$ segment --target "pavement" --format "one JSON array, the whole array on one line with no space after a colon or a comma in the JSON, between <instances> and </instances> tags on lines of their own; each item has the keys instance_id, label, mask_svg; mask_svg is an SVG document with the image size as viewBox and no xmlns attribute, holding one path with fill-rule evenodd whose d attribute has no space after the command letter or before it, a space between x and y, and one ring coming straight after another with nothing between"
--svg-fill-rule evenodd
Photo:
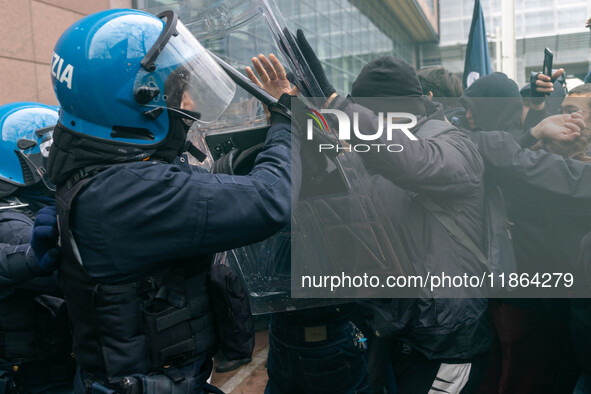
<instances>
[{"instance_id":1,"label":"pavement","mask_svg":"<svg viewBox=\"0 0 591 394\"><path fill-rule=\"evenodd\" d=\"M255 345L251 362L242 366L236 370L224 373L218 373L214 371L211 383L222 390L225 394L263 394L268 379L266 367L266 363L268 351L268 330L255 332Z\"/></svg>"}]
</instances>

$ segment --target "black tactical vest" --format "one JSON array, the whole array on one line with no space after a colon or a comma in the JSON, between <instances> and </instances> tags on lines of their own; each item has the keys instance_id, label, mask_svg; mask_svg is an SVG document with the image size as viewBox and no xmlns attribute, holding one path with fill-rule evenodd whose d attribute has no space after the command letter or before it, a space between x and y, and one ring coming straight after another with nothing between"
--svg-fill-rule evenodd
<instances>
[{"instance_id":1,"label":"black tactical vest","mask_svg":"<svg viewBox=\"0 0 591 394\"><path fill-rule=\"evenodd\" d=\"M0 371L5 371L4 378L9 380L23 393L33 390L38 386L49 387L72 384L76 365L71 355L71 336L66 306L63 299L48 295L41 295L45 290L42 284L36 284L29 290L18 288L10 288L0 299ZM1 220L8 222L19 221L32 226L35 213L29 209L27 203L23 203L14 197L0 199ZM10 226L4 226L6 232L1 239L8 239L15 236ZM23 234L19 234L17 242L21 242Z\"/></svg>"},{"instance_id":2,"label":"black tactical vest","mask_svg":"<svg viewBox=\"0 0 591 394\"><path fill-rule=\"evenodd\" d=\"M56 194L57 211L60 230L62 261L59 274L60 286L64 294L72 320L74 353L87 381L96 381L107 386L116 385L125 377L135 373L146 374L162 372L164 368L180 367L203 357L212 357L217 349L217 342L207 285L208 264L199 264L195 261L171 262L164 264L162 272L148 276L136 282L112 285L99 283L89 276L83 267L69 225L69 216L72 201L83 186L90 178L85 178L73 184L69 182L59 187Z\"/></svg>"},{"instance_id":3,"label":"black tactical vest","mask_svg":"<svg viewBox=\"0 0 591 394\"><path fill-rule=\"evenodd\" d=\"M47 385L51 382L58 384L71 384L74 376L75 364L71 356L71 339L69 329L67 312L63 300L52 296L39 296L22 290L18 290L8 298L0 300L0 369L7 371L10 378L22 392L39 385Z\"/></svg>"}]
</instances>

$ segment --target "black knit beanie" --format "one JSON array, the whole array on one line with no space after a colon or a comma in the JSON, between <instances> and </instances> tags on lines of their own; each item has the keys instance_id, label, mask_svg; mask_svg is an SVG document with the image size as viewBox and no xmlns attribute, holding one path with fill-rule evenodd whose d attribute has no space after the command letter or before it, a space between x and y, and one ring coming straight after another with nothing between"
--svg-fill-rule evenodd
<instances>
[{"instance_id":1,"label":"black knit beanie","mask_svg":"<svg viewBox=\"0 0 591 394\"><path fill-rule=\"evenodd\" d=\"M417 114L424 114L425 110L421 100L422 90L416 71L410 64L403 60L392 56L383 56L371 61L363 68L352 86L351 96L356 97L387 97L391 98L402 97L416 97L416 100L404 100L408 103L412 103L411 108L405 108ZM392 111L391 104L384 103L383 108L371 108L377 111ZM398 110L403 109L397 104ZM402 104L403 101L396 101Z\"/></svg>"},{"instance_id":2,"label":"black knit beanie","mask_svg":"<svg viewBox=\"0 0 591 394\"><path fill-rule=\"evenodd\" d=\"M422 89L417 74L414 68L404 60L396 58L392 56L383 56L369 62L361 71L355 82L353 83L351 94L354 97L383 97L406 96L422 96Z\"/></svg>"}]
</instances>

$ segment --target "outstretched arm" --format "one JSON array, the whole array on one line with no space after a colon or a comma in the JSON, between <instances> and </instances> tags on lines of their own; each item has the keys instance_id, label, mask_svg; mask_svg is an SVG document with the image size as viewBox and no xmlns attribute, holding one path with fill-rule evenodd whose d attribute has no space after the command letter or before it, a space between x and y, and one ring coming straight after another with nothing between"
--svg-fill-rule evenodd
<instances>
[{"instance_id":1,"label":"outstretched arm","mask_svg":"<svg viewBox=\"0 0 591 394\"><path fill-rule=\"evenodd\" d=\"M559 155L550 153L543 150L534 151L520 147L510 134L500 131L475 131L470 133L471 139L477 144L478 148L484 159L487 170L498 175L500 179L515 180L522 184L530 186L535 190L548 192L554 195L576 199L591 200L591 163L569 159L565 159Z\"/></svg>"}]
</instances>

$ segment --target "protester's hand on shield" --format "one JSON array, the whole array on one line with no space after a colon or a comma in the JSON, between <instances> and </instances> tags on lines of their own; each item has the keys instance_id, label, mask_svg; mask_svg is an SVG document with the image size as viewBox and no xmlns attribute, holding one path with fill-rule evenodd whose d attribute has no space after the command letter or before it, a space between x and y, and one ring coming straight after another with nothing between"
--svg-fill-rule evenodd
<instances>
[{"instance_id":1,"label":"protester's hand on shield","mask_svg":"<svg viewBox=\"0 0 591 394\"><path fill-rule=\"evenodd\" d=\"M257 57L251 59L254 67L258 75L258 78L250 67L246 67L246 74L252 81L274 97L278 99L284 94L295 96L299 95L299 90L288 81L286 74L285 69L275 55L270 54L268 59L265 55L261 54Z\"/></svg>"},{"instance_id":2,"label":"protester's hand on shield","mask_svg":"<svg viewBox=\"0 0 591 394\"><path fill-rule=\"evenodd\" d=\"M578 111L570 114L564 114L551 116L544 119L536 126L532 130L532 135L538 139L549 139L559 141L572 141L581 136L581 132L586 126L582 112Z\"/></svg>"}]
</instances>

